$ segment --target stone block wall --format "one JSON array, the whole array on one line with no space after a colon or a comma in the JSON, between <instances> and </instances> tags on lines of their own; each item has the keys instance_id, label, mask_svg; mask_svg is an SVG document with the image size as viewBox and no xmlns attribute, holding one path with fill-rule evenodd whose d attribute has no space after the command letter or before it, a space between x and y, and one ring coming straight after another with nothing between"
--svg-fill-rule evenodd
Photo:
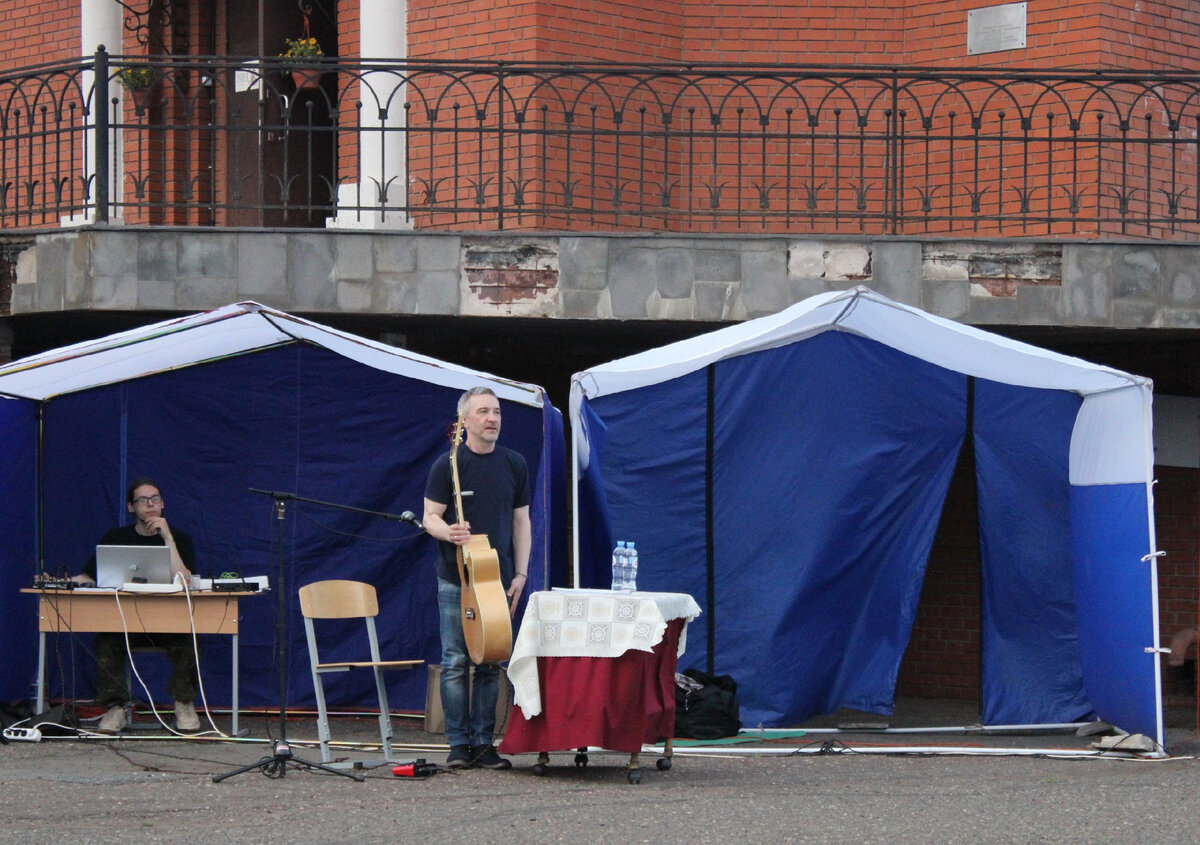
<instances>
[{"instance_id":1,"label":"stone block wall","mask_svg":"<svg viewBox=\"0 0 1200 845\"><path fill-rule=\"evenodd\" d=\"M1039 242L888 239L633 235L535 235L295 230L233 230L115 227L68 230L40 236L16 252L10 314L65 310L198 310L248 298L306 314L336 313L734 322L775 313L815 293L864 285L894 299L947 318L979 326L1043 326L1130 329L1200 329L1200 246L1138 242Z\"/></svg>"}]
</instances>

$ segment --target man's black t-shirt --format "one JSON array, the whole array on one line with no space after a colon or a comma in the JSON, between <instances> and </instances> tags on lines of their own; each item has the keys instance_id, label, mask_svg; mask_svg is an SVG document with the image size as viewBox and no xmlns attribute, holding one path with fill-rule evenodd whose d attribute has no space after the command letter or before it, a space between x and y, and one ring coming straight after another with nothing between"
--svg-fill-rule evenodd
<instances>
[{"instance_id":1,"label":"man's black t-shirt","mask_svg":"<svg viewBox=\"0 0 1200 845\"><path fill-rule=\"evenodd\" d=\"M469 523L472 534L486 534L499 559L502 582L507 590L514 575L513 527L513 511L530 504L527 463L519 452L498 445L491 453L478 454L463 446L458 449L457 459L465 520ZM455 508L449 452L433 463L426 485L425 498L448 506L443 518L449 525L461 521ZM439 541L440 553L437 577L451 583L458 583L456 545Z\"/></svg>"},{"instance_id":2,"label":"man's black t-shirt","mask_svg":"<svg viewBox=\"0 0 1200 845\"><path fill-rule=\"evenodd\" d=\"M155 534L147 536L137 532L135 525L131 524L110 530L101 537L96 545L161 546L167 545L161 535ZM171 533L175 541L176 548L183 562L193 574L197 574L195 563L195 553L192 539L186 532L172 526ZM83 572L94 580L96 576L96 561L94 552L85 566Z\"/></svg>"}]
</instances>

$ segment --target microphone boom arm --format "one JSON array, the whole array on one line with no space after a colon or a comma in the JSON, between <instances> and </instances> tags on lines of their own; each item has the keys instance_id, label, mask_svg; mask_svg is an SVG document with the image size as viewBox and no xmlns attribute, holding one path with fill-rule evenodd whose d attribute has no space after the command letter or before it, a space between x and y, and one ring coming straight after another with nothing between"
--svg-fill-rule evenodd
<instances>
[{"instance_id":1,"label":"microphone boom arm","mask_svg":"<svg viewBox=\"0 0 1200 845\"><path fill-rule=\"evenodd\" d=\"M255 488L248 488L249 492L267 495L273 498L278 502L285 500L291 500L310 503L341 510L375 516L388 520L407 523L423 531L423 525L410 510L399 514L395 514L370 510L348 505L299 496L293 493L268 491Z\"/></svg>"}]
</instances>

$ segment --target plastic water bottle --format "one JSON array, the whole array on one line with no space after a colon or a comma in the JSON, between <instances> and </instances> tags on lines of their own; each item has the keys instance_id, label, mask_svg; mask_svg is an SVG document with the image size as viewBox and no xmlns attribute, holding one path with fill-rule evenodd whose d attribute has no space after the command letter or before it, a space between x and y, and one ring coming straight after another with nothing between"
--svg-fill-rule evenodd
<instances>
[{"instance_id":1,"label":"plastic water bottle","mask_svg":"<svg viewBox=\"0 0 1200 845\"><path fill-rule=\"evenodd\" d=\"M623 585L625 590L631 592L636 591L636 584L638 564L638 554L633 541L628 541L626 551L626 574Z\"/></svg>"},{"instance_id":2,"label":"plastic water bottle","mask_svg":"<svg viewBox=\"0 0 1200 845\"><path fill-rule=\"evenodd\" d=\"M625 566L626 557L627 553L624 540L618 542L612 553L612 577L611 590L616 591L620 591L624 589Z\"/></svg>"}]
</instances>

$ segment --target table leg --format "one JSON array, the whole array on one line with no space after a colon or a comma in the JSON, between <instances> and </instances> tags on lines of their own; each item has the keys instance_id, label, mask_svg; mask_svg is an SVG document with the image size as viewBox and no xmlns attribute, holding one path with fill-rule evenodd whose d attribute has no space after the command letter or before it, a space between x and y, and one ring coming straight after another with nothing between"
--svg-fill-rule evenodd
<instances>
[{"instance_id":1,"label":"table leg","mask_svg":"<svg viewBox=\"0 0 1200 845\"><path fill-rule=\"evenodd\" d=\"M239 731L239 636L235 632L232 636L231 653L232 675L231 688L232 712L231 734L236 737L241 735Z\"/></svg>"},{"instance_id":2,"label":"table leg","mask_svg":"<svg viewBox=\"0 0 1200 845\"><path fill-rule=\"evenodd\" d=\"M45 662L46 640L46 632L39 632L39 649L38 651L36 709L34 713L39 714L46 712L46 669Z\"/></svg>"}]
</instances>

